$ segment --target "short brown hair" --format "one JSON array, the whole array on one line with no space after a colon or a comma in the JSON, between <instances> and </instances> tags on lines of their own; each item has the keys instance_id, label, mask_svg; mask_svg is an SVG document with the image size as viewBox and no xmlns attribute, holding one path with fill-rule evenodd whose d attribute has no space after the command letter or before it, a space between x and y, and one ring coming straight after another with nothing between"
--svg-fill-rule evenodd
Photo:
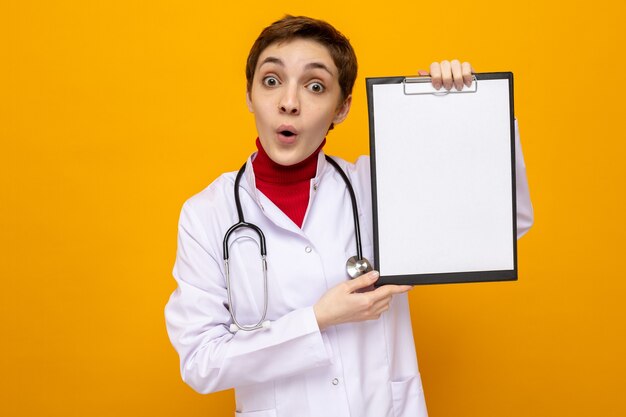
<instances>
[{"instance_id":1,"label":"short brown hair","mask_svg":"<svg viewBox=\"0 0 626 417\"><path fill-rule=\"evenodd\" d=\"M356 55L348 39L331 25L324 21L303 16L287 16L273 23L264 29L254 43L249 53L246 68L247 91L250 92L259 56L269 46L276 43L288 42L294 39L309 39L318 42L327 48L339 72L339 83L342 95L342 101L351 94L357 75L357 62Z\"/></svg>"}]
</instances>

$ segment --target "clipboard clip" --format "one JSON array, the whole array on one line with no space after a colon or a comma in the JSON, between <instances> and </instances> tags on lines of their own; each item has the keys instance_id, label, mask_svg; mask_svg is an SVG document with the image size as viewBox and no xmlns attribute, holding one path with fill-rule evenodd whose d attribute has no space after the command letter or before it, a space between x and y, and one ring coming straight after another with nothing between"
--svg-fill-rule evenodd
<instances>
[{"instance_id":1,"label":"clipboard clip","mask_svg":"<svg viewBox=\"0 0 626 417\"><path fill-rule=\"evenodd\" d=\"M472 75L473 80L471 86L467 87L464 86L462 90L458 91L455 89L447 90L443 89L437 90L432 86L430 76L407 77L402 80L404 95L423 95L428 94L438 96L444 96L450 94L477 93L478 87L478 81L476 75Z\"/></svg>"}]
</instances>

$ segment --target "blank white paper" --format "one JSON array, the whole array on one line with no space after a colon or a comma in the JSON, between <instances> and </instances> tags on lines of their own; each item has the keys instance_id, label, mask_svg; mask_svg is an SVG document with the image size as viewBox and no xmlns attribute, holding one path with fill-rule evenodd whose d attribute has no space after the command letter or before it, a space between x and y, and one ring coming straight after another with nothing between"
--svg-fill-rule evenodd
<instances>
[{"instance_id":1,"label":"blank white paper","mask_svg":"<svg viewBox=\"0 0 626 417\"><path fill-rule=\"evenodd\" d=\"M374 84L373 89L375 152L372 160L376 170L375 179L378 233L378 266L382 276L505 270L514 270L511 126L508 79L484 79L478 81L477 93L453 93L442 96L430 95L404 95L403 84Z\"/></svg>"}]
</instances>

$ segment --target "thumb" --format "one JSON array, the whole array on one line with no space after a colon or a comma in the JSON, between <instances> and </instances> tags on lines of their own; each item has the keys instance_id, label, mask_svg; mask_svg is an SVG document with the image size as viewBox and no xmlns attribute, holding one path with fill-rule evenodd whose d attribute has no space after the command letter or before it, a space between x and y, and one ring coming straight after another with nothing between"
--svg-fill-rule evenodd
<instances>
[{"instance_id":1,"label":"thumb","mask_svg":"<svg viewBox=\"0 0 626 417\"><path fill-rule=\"evenodd\" d=\"M421 76L428 76L430 75L428 71L424 70L420 70L422 69L418 70L418 75Z\"/></svg>"},{"instance_id":2,"label":"thumb","mask_svg":"<svg viewBox=\"0 0 626 417\"><path fill-rule=\"evenodd\" d=\"M368 273L360 276L347 282L347 287L350 292L354 292L360 289L368 287L375 283L378 279L380 275L378 271L371 271Z\"/></svg>"}]
</instances>

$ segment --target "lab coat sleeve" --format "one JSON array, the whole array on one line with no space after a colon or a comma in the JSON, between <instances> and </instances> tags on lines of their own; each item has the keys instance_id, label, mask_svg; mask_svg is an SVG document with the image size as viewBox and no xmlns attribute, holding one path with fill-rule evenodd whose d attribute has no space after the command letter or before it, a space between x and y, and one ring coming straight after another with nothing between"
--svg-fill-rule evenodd
<instances>
[{"instance_id":1,"label":"lab coat sleeve","mask_svg":"<svg viewBox=\"0 0 626 417\"><path fill-rule=\"evenodd\" d=\"M171 341L180 356L181 378L195 390L201 393L207 393L235 387L264 382L297 374L313 368L331 364L330 345L320 331L312 307L295 310L272 322L270 328L251 332L241 331L234 334L229 331L230 316L226 307L227 294L218 261L207 248L208 236L188 201L184 206L180 217L177 256L173 272L178 287L171 296L165 310L167 330Z\"/></svg>"},{"instance_id":2,"label":"lab coat sleeve","mask_svg":"<svg viewBox=\"0 0 626 417\"><path fill-rule=\"evenodd\" d=\"M517 215L517 237L518 239L524 235L530 228L532 226L534 217L532 203L531 203L524 159L522 151L518 123L515 119L515 155L516 165L515 169L516 177L516 193Z\"/></svg>"}]
</instances>

